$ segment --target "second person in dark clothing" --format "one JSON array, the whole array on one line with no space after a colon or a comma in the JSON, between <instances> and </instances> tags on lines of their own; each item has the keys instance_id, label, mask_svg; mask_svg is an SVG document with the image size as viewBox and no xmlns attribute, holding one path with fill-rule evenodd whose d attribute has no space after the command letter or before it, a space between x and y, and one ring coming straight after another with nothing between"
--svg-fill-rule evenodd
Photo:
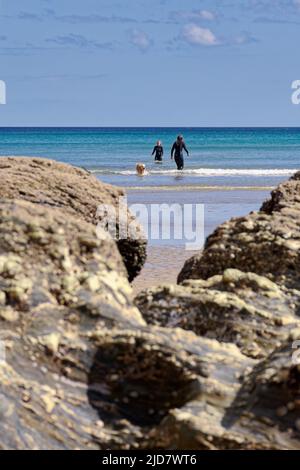
<instances>
[{"instance_id":1,"label":"second person in dark clothing","mask_svg":"<svg viewBox=\"0 0 300 470\"><path fill-rule=\"evenodd\" d=\"M184 167L183 149L187 153L185 154L189 155L189 153L187 149L182 135L179 135L174 143L172 147L171 154L171 159L173 159L173 155L175 156L175 160L177 167L178 170L182 170Z\"/></svg>"},{"instance_id":2,"label":"second person in dark clothing","mask_svg":"<svg viewBox=\"0 0 300 470\"><path fill-rule=\"evenodd\" d=\"M152 155L156 154L155 155L155 162L162 162L162 158L164 153L163 147L161 141L158 141L156 145L153 150Z\"/></svg>"}]
</instances>

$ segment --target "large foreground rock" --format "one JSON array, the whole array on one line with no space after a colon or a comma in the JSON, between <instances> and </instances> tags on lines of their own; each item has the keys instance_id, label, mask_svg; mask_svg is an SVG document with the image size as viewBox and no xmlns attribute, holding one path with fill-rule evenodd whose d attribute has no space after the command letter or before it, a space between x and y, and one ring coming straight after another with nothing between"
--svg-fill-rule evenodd
<instances>
[{"instance_id":1,"label":"large foreground rock","mask_svg":"<svg viewBox=\"0 0 300 470\"><path fill-rule=\"evenodd\" d=\"M230 388L217 389L222 382L219 377L214 383L216 388L209 389L179 408L171 410L152 435L152 445L163 448L206 449L300 449L300 366L292 360L294 340L300 340L300 319L299 315L300 297L300 265L299 261L300 233L299 173L290 181L280 186L272 193L271 200L264 204L260 212L234 219L218 227L208 239L202 253L188 260L179 276L180 286L168 285L146 290L138 295L135 302L148 324L166 328L179 327L194 333L203 341L203 337L224 342L229 346L236 345L243 355L256 361L242 370L242 374L237 373L237 380L232 395ZM229 374L223 366L224 355L220 354L217 369L219 374ZM202 379L202 391L206 389ZM208 377L215 377L213 371Z\"/></svg>"},{"instance_id":2,"label":"large foreground rock","mask_svg":"<svg viewBox=\"0 0 300 470\"><path fill-rule=\"evenodd\" d=\"M88 378L96 349L91 336L98 331L116 326L131 327L143 327L144 322L139 312L131 304L131 288L128 283L124 265L114 242L104 232L101 240L97 239L95 227L70 215L66 219L64 211L22 201L0 201L0 338L6 349L6 360L0 363L0 448L20 449L27 448L99 448L98 439L104 447L108 438L96 411L89 403L88 392Z\"/></svg>"},{"instance_id":3,"label":"large foreground rock","mask_svg":"<svg viewBox=\"0 0 300 470\"><path fill-rule=\"evenodd\" d=\"M300 367L293 359L293 342L300 339L298 274L297 264L278 266L279 274L275 261L263 260L269 272L262 276L253 260L253 270L232 268L229 261L221 272L206 279L185 280L180 286L163 286L140 293L133 306L124 264L115 244L105 231L97 238L95 225L58 207L17 200L0 200L0 337L7 356L0 361L0 449L296 449L300 449ZM290 256L286 242L294 241L298 218L297 205L290 202L283 209L263 214L270 219L279 214L288 225L288 213L293 212L296 218L288 233L284 224L281 228L286 253ZM267 237L271 226L260 232L263 236L247 248L248 258ZM237 244L235 234L231 246Z\"/></svg>"},{"instance_id":4,"label":"large foreground rock","mask_svg":"<svg viewBox=\"0 0 300 470\"><path fill-rule=\"evenodd\" d=\"M63 211L22 201L0 201L0 334L7 356L0 361L0 449L108 449L145 448L153 446L162 421L172 410L184 406L192 399L229 393L226 402L233 400L240 387L237 377L256 363L243 355L237 347L198 337L193 333L177 329L155 328L147 327L139 312L131 303L131 289L126 278L122 273L123 263L114 243L108 236L100 240L96 238L95 227L70 216L66 219ZM223 372L218 368L221 360Z\"/></svg>"},{"instance_id":5,"label":"large foreground rock","mask_svg":"<svg viewBox=\"0 0 300 470\"><path fill-rule=\"evenodd\" d=\"M285 449L296 450L300 448L300 366L292 364L290 345L289 340L263 362L254 367L250 372L244 372L241 386L235 395L230 388L224 388L218 393L218 381L215 390L208 389L208 393L204 391L200 399L193 400L183 407L173 410L163 421L153 437L153 444L159 447L171 449L216 449L281 450ZM224 374L228 373L226 369L222 367ZM231 400L233 394L236 398Z\"/></svg>"},{"instance_id":6,"label":"large foreground rock","mask_svg":"<svg viewBox=\"0 0 300 470\"><path fill-rule=\"evenodd\" d=\"M83 220L96 224L100 221L102 214L97 209L99 205L109 205L118 211L120 199L125 194L121 189L102 183L85 170L73 167L69 165L46 159L23 157L0 157L0 198L21 199L51 207L56 207L64 209L66 218L69 214L75 215ZM129 279L133 280L140 271L146 259L146 242L140 226L130 213L126 211L128 218L128 229L127 236L117 242L119 250L122 256L128 272ZM119 223L117 218L117 233L119 229Z\"/></svg>"}]
</instances>

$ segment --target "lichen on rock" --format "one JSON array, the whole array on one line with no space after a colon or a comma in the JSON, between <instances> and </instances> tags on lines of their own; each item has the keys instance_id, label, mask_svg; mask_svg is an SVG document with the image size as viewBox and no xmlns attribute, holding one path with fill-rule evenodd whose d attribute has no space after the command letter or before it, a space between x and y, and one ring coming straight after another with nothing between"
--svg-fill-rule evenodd
<instances>
[{"instance_id":1,"label":"lichen on rock","mask_svg":"<svg viewBox=\"0 0 300 470\"><path fill-rule=\"evenodd\" d=\"M253 212L244 217L234 218L218 227L208 238L202 252L186 261L186 262L178 277L178 282L182 283L185 279L207 279L213 275L220 274L226 269L233 268L246 272L252 272L264 276L281 285L291 288L298 288L300 280L300 231L298 222L300 217L299 174L297 173L291 180L280 185L272 194L270 200L265 202L259 212Z\"/></svg>"},{"instance_id":2,"label":"lichen on rock","mask_svg":"<svg viewBox=\"0 0 300 470\"><path fill-rule=\"evenodd\" d=\"M244 273L238 270L228 269L221 275L217 275L205 280L188 280L177 286L164 286L143 291L136 297L135 302L148 324L170 327L178 327L193 331L200 336L218 339L219 341L232 342L238 345L243 353L255 358L264 357L289 336L290 332L300 327L300 319L297 314L297 305L299 305L300 291L287 292L266 278L252 273Z\"/></svg>"},{"instance_id":3,"label":"lichen on rock","mask_svg":"<svg viewBox=\"0 0 300 470\"><path fill-rule=\"evenodd\" d=\"M65 212L65 216L73 215L85 221L96 225L101 219L101 211L97 211L99 206L109 206L114 210L116 216L112 221L116 223L115 230L117 236L119 231L119 214L120 198L125 196L123 190L101 182L86 170L62 163L47 159L23 157L0 157L0 198L13 199L20 199L48 207L54 207L59 208ZM139 273L146 259L146 240L142 228L130 212L125 208L126 213L121 216L128 217L128 234L116 242L128 272L129 279L133 280ZM33 224L31 234L32 239L38 240L42 243L43 234Z\"/></svg>"}]
</instances>

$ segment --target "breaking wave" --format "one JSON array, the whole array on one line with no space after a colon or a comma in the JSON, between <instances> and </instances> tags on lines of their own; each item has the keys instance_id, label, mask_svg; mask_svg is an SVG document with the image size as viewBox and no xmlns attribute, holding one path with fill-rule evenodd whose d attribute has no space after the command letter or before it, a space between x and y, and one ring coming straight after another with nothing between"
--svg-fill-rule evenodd
<instances>
[{"instance_id":1,"label":"breaking wave","mask_svg":"<svg viewBox=\"0 0 300 470\"><path fill-rule=\"evenodd\" d=\"M225 176L289 176L295 173L298 169L225 169L203 168L186 169L181 171L174 169L147 169L146 175L176 175L181 174L191 176L215 177L218 176L220 177ZM133 170L121 170L99 169L94 169L89 171L95 175L99 174L114 175L123 175L125 176L136 175L136 172Z\"/></svg>"}]
</instances>

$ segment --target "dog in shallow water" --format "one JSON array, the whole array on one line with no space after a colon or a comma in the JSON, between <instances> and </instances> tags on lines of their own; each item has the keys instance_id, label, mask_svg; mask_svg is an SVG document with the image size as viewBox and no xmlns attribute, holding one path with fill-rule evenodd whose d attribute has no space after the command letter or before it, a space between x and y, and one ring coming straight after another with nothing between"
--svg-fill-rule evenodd
<instances>
[{"instance_id":1,"label":"dog in shallow water","mask_svg":"<svg viewBox=\"0 0 300 470\"><path fill-rule=\"evenodd\" d=\"M141 163L137 163L136 166L136 171L139 176L144 176L145 174L146 167L145 164Z\"/></svg>"}]
</instances>

